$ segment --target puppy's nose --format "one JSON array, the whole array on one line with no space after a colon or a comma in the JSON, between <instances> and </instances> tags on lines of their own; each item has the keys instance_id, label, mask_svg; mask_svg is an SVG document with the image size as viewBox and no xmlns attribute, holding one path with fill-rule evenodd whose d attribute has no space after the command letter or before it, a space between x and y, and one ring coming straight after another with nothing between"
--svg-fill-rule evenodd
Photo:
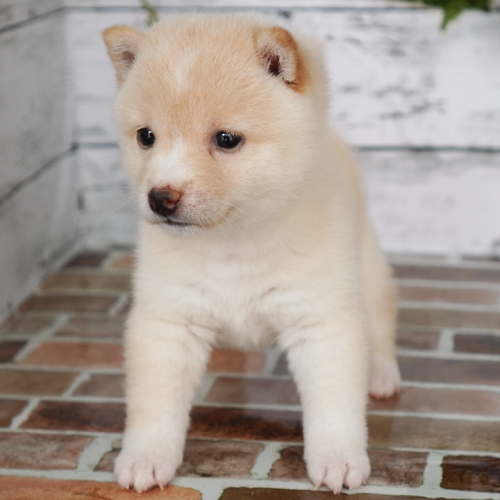
<instances>
[{"instance_id":1,"label":"puppy's nose","mask_svg":"<svg viewBox=\"0 0 500 500\"><path fill-rule=\"evenodd\" d=\"M153 188L149 191L148 196L149 206L153 212L161 216L167 216L172 214L178 206L182 193L173 189L168 188L158 189Z\"/></svg>"}]
</instances>

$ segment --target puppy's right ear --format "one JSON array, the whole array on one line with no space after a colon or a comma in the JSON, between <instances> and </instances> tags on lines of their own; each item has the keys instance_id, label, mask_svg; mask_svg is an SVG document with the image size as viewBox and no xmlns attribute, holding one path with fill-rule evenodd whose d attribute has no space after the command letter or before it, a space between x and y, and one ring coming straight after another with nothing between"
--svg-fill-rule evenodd
<instances>
[{"instance_id":1,"label":"puppy's right ear","mask_svg":"<svg viewBox=\"0 0 500 500\"><path fill-rule=\"evenodd\" d=\"M140 41L143 35L141 32L131 27L123 25L119 25L106 29L103 33L103 38L106 45L108 54L112 62L116 72L117 81L119 87L123 82L128 72L132 66L136 58Z\"/></svg>"}]
</instances>

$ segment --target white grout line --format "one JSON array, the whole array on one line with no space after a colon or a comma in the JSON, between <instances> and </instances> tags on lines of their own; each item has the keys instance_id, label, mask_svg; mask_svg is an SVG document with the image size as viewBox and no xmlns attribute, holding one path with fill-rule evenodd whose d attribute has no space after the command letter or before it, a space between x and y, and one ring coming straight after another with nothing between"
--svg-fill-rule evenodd
<instances>
[{"instance_id":1,"label":"white grout line","mask_svg":"<svg viewBox=\"0 0 500 500\"><path fill-rule=\"evenodd\" d=\"M483 354L469 353L453 352L447 353L438 351L424 351L408 349L397 349L397 355L401 357L424 358L431 359L449 360L478 362L487 361L491 361L500 362L500 355L494 354Z\"/></svg>"},{"instance_id":2,"label":"white grout line","mask_svg":"<svg viewBox=\"0 0 500 500\"><path fill-rule=\"evenodd\" d=\"M123 344L123 339L114 337L92 337L94 338L82 337L65 336L61 337L52 337L48 339L43 339L44 341L48 340L52 343L66 344L77 343L105 344Z\"/></svg>"},{"instance_id":3,"label":"white grout line","mask_svg":"<svg viewBox=\"0 0 500 500\"><path fill-rule=\"evenodd\" d=\"M98 472L83 470L58 470L12 469L0 468L0 476L32 477L65 480L84 480L100 482L114 482L115 478L113 473L103 472Z\"/></svg>"},{"instance_id":4,"label":"white grout line","mask_svg":"<svg viewBox=\"0 0 500 500\"><path fill-rule=\"evenodd\" d=\"M258 456L250 473L251 479L267 479L274 463L280 458L280 452L283 448L283 444L275 442L270 442L264 446L264 448Z\"/></svg>"},{"instance_id":5,"label":"white grout line","mask_svg":"<svg viewBox=\"0 0 500 500\"><path fill-rule=\"evenodd\" d=\"M13 369L21 371L34 371L55 372L59 372L80 373L84 369L92 374L123 374L125 369L121 368L89 367L84 368L82 367L54 365L26 365L11 363L2 363L0 369L0 374L2 369Z\"/></svg>"},{"instance_id":6,"label":"white grout line","mask_svg":"<svg viewBox=\"0 0 500 500\"><path fill-rule=\"evenodd\" d=\"M115 439L113 436L101 435L94 438L91 443L87 446L81 454L78 462L77 469L79 471L93 471L94 469L99 463L104 454L112 450Z\"/></svg>"},{"instance_id":7,"label":"white grout line","mask_svg":"<svg viewBox=\"0 0 500 500\"><path fill-rule=\"evenodd\" d=\"M384 449L388 449L397 451L408 452L420 452L429 454L434 453L438 453L443 455L443 457L451 455L456 456L464 455L471 456L487 456L495 458L500 458L500 451L496 452L491 451L475 450L457 450L435 449L426 448L410 447L392 446Z\"/></svg>"},{"instance_id":8,"label":"white grout line","mask_svg":"<svg viewBox=\"0 0 500 500\"><path fill-rule=\"evenodd\" d=\"M469 422L500 422L500 415L496 416L491 416L467 414L444 413L438 412L433 413L429 412L392 411L367 411L367 415L372 416L385 416L393 418L415 418L420 419L443 420Z\"/></svg>"},{"instance_id":9,"label":"white grout line","mask_svg":"<svg viewBox=\"0 0 500 500\"><path fill-rule=\"evenodd\" d=\"M118 296L116 301L114 305L109 309L108 314L108 315L112 317L117 315L120 311L124 307L128 300L130 295L129 293L123 293Z\"/></svg>"},{"instance_id":10,"label":"white grout line","mask_svg":"<svg viewBox=\"0 0 500 500\"><path fill-rule=\"evenodd\" d=\"M83 370L81 373L76 376L74 380L69 386L62 394L61 396L62 398L66 398L70 397L75 389L79 387L82 383L88 381L90 377L90 373L86 370Z\"/></svg>"},{"instance_id":11,"label":"white grout line","mask_svg":"<svg viewBox=\"0 0 500 500\"><path fill-rule=\"evenodd\" d=\"M52 402L85 403L122 403L126 400L122 397L113 397L105 396L107 397L97 396L59 396L49 395L47 396L38 396L38 399L42 400L45 402ZM1 394L0 392L0 398L4 397L7 399L20 400L18 399L25 400L26 396L19 395Z\"/></svg>"},{"instance_id":12,"label":"white grout line","mask_svg":"<svg viewBox=\"0 0 500 500\"><path fill-rule=\"evenodd\" d=\"M208 394L211 389L217 378L216 374L210 373L206 373L203 378L201 383L196 392L194 400L194 404L201 404L204 400Z\"/></svg>"},{"instance_id":13,"label":"white grout line","mask_svg":"<svg viewBox=\"0 0 500 500\"><path fill-rule=\"evenodd\" d=\"M432 489L439 489L441 484L442 476L442 464L445 454L441 452L433 451L428 454L426 466L424 470L423 485L424 487Z\"/></svg>"},{"instance_id":14,"label":"white grout line","mask_svg":"<svg viewBox=\"0 0 500 500\"><path fill-rule=\"evenodd\" d=\"M28 402L28 403L20 413L12 419L11 424L8 430L18 430L20 426L26 421L31 413L34 409L40 402L40 398L36 397L32 397Z\"/></svg>"},{"instance_id":15,"label":"white grout line","mask_svg":"<svg viewBox=\"0 0 500 500\"><path fill-rule=\"evenodd\" d=\"M208 408L222 408L233 409L252 410L258 411L262 410L277 411L302 412L301 404L294 405L272 404L250 403L234 403L204 402L200 402L197 406Z\"/></svg>"},{"instance_id":16,"label":"white grout line","mask_svg":"<svg viewBox=\"0 0 500 500\"><path fill-rule=\"evenodd\" d=\"M11 362L15 364L26 357L38 347L40 343L51 338L55 332L56 332L65 324L68 319L68 314L59 314L56 318L52 325L50 327L43 329L37 334L30 339L27 343L15 356Z\"/></svg>"},{"instance_id":17,"label":"white grout line","mask_svg":"<svg viewBox=\"0 0 500 500\"><path fill-rule=\"evenodd\" d=\"M441 331L437 347L435 352L443 355L448 356L454 354L454 340L455 330L448 328L443 328Z\"/></svg>"},{"instance_id":18,"label":"white grout line","mask_svg":"<svg viewBox=\"0 0 500 500\"><path fill-rule=\"evenodd\" d=\"M462 262L462 258L460 253L455 251L445 255L445 262L450 265L455 266L460 265Z\"/></svg>"},{"instance_id":19,"label":"white grout line","mask_svg":"<svg viewBox=\"0 0 500 500\"><path fill-rule=\"evenodd\" d=\"M56 288L52 289L39 289L35 291L35 295L39 297L50 296L54 295L61 296L84 296L89 298L94 297L102 297L111 298L118 297L124 293L129 293L122 290L114 289L101 289L79 288ZM80 313L82 311L75 311L76 313ZM37 310L33 312L41 312Z\"/></svg>"},{"instance_id":20,"label":"white grout line","mask_svg":"<svg viewBox=\"0 0 500 500\"><path fill-rule=\"evenodd\" d=\"M277 367L282 351L277 347L272 347L266 350L266 355L265 364L261 372L262 375L268 375L266 376L272 375Z\"/></svg>"},{"instance_id":21,"label":"white grout line","mask_svg":"<svg viewBox=\"0 0 500 500\"><path fill-rule=\"evenodd\" d=\"M473 304L457 303L433 301L432 302L412 301L399 301L397 306L401 309L411 309L434 310L457 311L467 312L494 313L499 313L500 309L498 305L489 305Z\"/></svg>"},{"instance_id":22,"label":"white grout line","mask_svg":"<svg viewBox=\"0 0 500 500\"><path fill-rule=\"evenodd\" d=\"M57 315L56 319L50 327L43 330L37 334L38 338L43 339L47 339L52 337L60 328L66 324L71 315L68 313L62 313Z\"/></svg>"},{"instance_id":23,"label":"white grout line","mask_svg":"<svg viewBox=\"0 0 500 500\"><path fill-rule=\"evenodd\" d=\"M467 289L483 291L485 290L490 291L500 291L500 284L497 282L486 282L446 280L429 279L407 278L396 278L395 281L398 286L409 287L435 288L458 289Z\"/></svg>"},{"instance_id":24,"label":"white grout line","mask_svg":"<svg viewBox=\"0 0 500 500\"><path fill-rule=\"evenodd\" d=\"M44 429L32 428L34 429L23 428L18 430L9 428L0 428L0 434L7 434L13 431L17 432L21 432L29 434L61 435L76 436L87 436L92 437L101 436L112 436L116 439L120 439L124 436L122 434L100 431L92 431L70 430L58 430Z\"/></svg>"},{"instance_id":25,"label":"white grout line","mask_svg":"<svg viewBox=\"0 0 500 500\"><path fill-rule=\"evenodd\" d=\"M423 258L408 256L395 256L393 257L389 256L389 261L391 265L411 265L421 267L442 267L475 270L479 269L494 270L500 269L500 262L464 260L460 260L459 262L447 262L443 259Z\"/></svg>"},{"instance_id":26,"label":"white grout line","mask_svg":"<svg viewBox=\"0 0 500 500\"><path fill-rule=\"evenodd\" d=\"M101 263L101 267L97 268L100 272L116 272L108 268L111 264L111 263L119 258L124 257L134 257L134 251L120 250L111 250ZM131 270L120 270L128 273L129 275L131 272Z\"/></svg>"},{"instance_id":27,"label":"white grout line","mask_svg":"<svg viewBox=\"0 0 500 500\"><path fill-rule=\"evenodd\" d=\"M413 381L407 381L403 380L402 383L402 387L407 387L427 389L446 390L453 390L476 391L484 391L496 393L500 393L500 386L496 385L476 384L445 383L437 382Z\"/></svg>"}]
</instances>

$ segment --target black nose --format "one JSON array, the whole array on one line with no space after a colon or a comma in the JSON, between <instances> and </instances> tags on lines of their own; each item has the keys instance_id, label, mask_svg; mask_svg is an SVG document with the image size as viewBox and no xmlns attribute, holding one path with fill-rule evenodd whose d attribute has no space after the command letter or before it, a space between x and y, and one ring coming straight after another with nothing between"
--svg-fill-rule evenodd
<instances>
[{"instance_id":1,"label":"black nose","mask_svg":"<svg viewBox=\"0 0 500 500\"><path fill-rule=\"evenodd\" d=\"M157 214L165 217L172 214L176 209L179 203L182 193L178 191L168 188L156 189L154 188L149 191L148 196L149 205L152 211Z\"/></svg>"}]
</instances>

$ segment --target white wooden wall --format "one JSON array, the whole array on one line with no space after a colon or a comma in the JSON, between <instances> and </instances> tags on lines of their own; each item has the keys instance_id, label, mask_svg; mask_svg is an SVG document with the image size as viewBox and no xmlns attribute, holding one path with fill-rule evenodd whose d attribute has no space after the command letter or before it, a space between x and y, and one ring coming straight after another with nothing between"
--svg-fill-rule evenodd
<instances>
[{"instance_id":1,"label":"white wooden wall","mask_svg":"<svg viewBox=\"0 0 500 500\"><path fill-rule=\"evenodd\" d=\"M469 11L444 32L439 30L441 12L402 2L375 0L153 0L162 17L189 10L262 12L284 25L318 36L325 43L325 57L331 74L332 118L358 150L365 178L371 214L383 246L386 251L456 255L500 253L500 9L488 14ZM25 294L58 259L84 244L93 248L135 243L135 207L132 191L121 168L111 107L114 90L114 75L100 36L102 29L121 22L143 29L146 16L136 0L0 0L0 317Z\"/></svg>"},{"instance_id":2,"label":"white wooden wall","mask_svg":"<svg viewBox=\"0 0 500 500\"><path fill-rule=\"evenodd\" d=\"M277 17L282 24L313 34L323 40L332 84L332 117L351 142L359 148L373 220L385 249L394 252L454 254L491 254L500 241L500 13L466 12L444 32L440 31L441 13L436 9L423 9L404 2L367 0L244 0L222 0L210 2L191 0L189 6L199 5L210 11L255 10ZM134 200L120 167L110 103L114 92L114 76L98 33L110 25L122 23L143 27L146 16L134 0L67 0L72 7L69 13L69 44L75 77L76 99L76 137L80 147L78 154L90 244L99 246L111 243L132 243L134 239ZM154 2L163 18L185 9L186 2L162 0Z\"/></svg>"},{"instance_id":3,"label":"white wooden wall","mask_svg":"<svg viewBox=\"0 0 500 500\"><path fill-rule=\"evenodd\" d=\"M4 1L0 2L0 320L36 285L41 276L78 245L77 181L76 160L74 144L69 71L66 62L66 13L63 9L61 0L44 1L28 0Z\"/></svg>"}]
</instances>

